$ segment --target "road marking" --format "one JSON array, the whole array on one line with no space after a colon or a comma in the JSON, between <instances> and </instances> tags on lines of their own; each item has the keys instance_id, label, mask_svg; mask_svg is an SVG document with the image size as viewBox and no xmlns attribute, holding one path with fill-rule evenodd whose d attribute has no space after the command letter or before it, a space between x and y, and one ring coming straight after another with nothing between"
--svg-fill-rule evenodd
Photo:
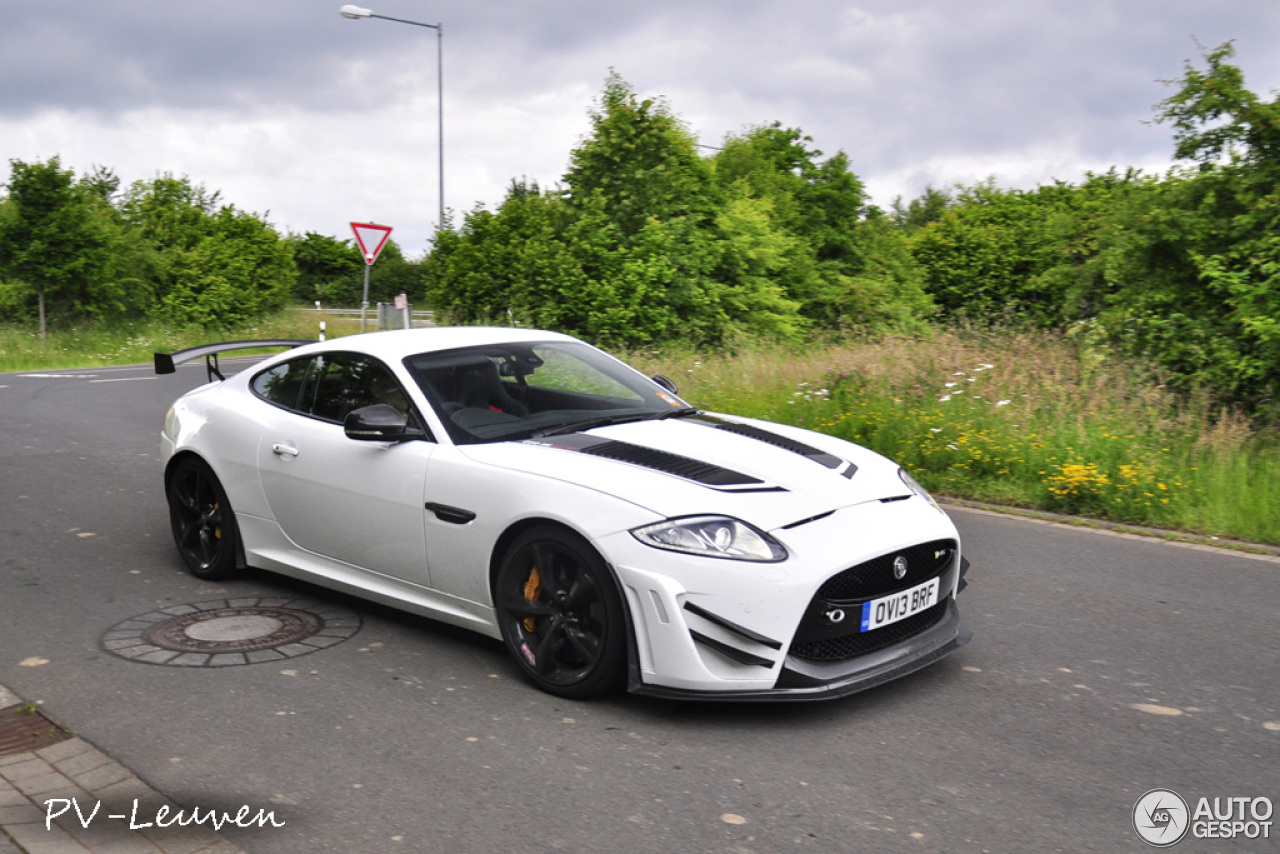
<instances>
[{"instance_id":1,"label":"road marking","mask_svg":"<svg viewBox=\"0 0 1280 854\"><path fill-rule=\"evenodd\" d=\"M26 374L19 374L20 377L29 378L39 378L43 379L48 378L89 379L97 378L98 374L61 374L39 373L30 373Z\"/></svg>"},{"instance_id":2,"label":"road marking","mask_svg":"<svg viewBox=\"0 0 1280 854\"><path fill-rule=\"evenodd\" d=\"M143 376L139 377L128 377L105 379L94 379L90 380L90 384L99 383L128 382L126 381L148 381L158 379L154 376Z\"/></svg>"}]
</instances>

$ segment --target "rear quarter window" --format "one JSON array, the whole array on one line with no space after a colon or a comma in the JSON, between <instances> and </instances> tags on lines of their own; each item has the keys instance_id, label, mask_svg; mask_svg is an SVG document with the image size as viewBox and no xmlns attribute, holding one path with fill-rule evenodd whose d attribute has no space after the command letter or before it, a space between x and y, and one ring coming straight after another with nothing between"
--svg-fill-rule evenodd
<instances>
[{"instance_id":1,"label":"rear quarter window","mask_svg":"<svg viewBox=\"0 0 1280 854\"><path fill-rule=\"evenodd\" d=\"M288 409L296 411L300 409L300 395L303 384L312 360L308 357L284 362L257 375L251 383L253 393L264 400Z\"/></svg>"}]
</instances>

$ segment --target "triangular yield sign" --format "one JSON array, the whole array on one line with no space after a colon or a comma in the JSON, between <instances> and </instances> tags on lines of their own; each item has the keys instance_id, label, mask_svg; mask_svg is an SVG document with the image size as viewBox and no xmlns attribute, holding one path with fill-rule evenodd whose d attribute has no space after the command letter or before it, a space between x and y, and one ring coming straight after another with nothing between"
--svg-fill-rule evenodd
<instances>
[{"instance_id":1,"label":"triangular yield sign","mask_svg":"<svg viewBox=\"0 0 1280 854\"><path fill-rule=\"evenodd\" d=\"M373 265L392 231L392 227L368 223L351 222L350 224L366 265Z\"/></svg>"}]
</instances>

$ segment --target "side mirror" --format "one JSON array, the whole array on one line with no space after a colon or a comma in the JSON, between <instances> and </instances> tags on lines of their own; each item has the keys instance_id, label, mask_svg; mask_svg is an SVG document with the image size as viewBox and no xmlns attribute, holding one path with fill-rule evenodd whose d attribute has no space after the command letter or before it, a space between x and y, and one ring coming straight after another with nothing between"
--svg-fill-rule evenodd
<instances>
[{"instance_id":1,"label":"side mirror","mask_svg":"<svg viewBox=\"0 0 1280 854\"><path fill-rule=\"evenodd\" d=\"M408 423L407 416L392 406L385 404L374 404L351 411L344 420L344 431L347 438L358 441L387 442L401 442L425 437L426 433L416 426Z\"/></svg>"},{"instance_id":2,"label":"side mirror","mask_svg":"<svg viewBox=\"0 0 1280 854\"><path fill-rule=\"evenodd\" d=\"M654 382L673 395L678 395L678 389L676 383L672 380L664 375L659 374L654 376L650 379Z\"/></svg>"}]
</instances>

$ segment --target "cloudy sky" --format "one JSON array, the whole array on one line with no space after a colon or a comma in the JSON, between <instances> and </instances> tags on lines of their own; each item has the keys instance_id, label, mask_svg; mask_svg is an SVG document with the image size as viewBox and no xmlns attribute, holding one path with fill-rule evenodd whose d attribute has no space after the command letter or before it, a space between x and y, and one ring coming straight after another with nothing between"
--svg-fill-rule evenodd
<instances>
[{"instance_id":1,"label":"cloudy sky","mask_svg":"<svg viewBox=\"0 0 1280 854\"><path fill-rule=\"evenodd\" d=\"M643 96L663 96L704 145L717 146L727 134L774 121L804 130L825 153L845 150L876 203L994 176L1001 186L1026 187L1121 165L1163 172L1170 164L1171 129L1146 123L1188 60L1199 61L1199 48L1233 40L1250 90L1271 98L1280 86L1280 3L1272 0L658 0L606 3L595 0L366 0L377 14L443 25L445 204L460 214L480 204L494 207L513 178L526 177L552 187L566 170L570 151L588 128L587 114L612 67ZM339 0L0 0L0 155L29 162L56 156L80 175L97 165L112 167L125 183L165 173L187 176L241 209L261 213L282 230L350 237L350 220L386 223L409 252L425 249L438 219L436 30L379 20L350 21L338 15Z\"/></svg>"}]
</instances>

